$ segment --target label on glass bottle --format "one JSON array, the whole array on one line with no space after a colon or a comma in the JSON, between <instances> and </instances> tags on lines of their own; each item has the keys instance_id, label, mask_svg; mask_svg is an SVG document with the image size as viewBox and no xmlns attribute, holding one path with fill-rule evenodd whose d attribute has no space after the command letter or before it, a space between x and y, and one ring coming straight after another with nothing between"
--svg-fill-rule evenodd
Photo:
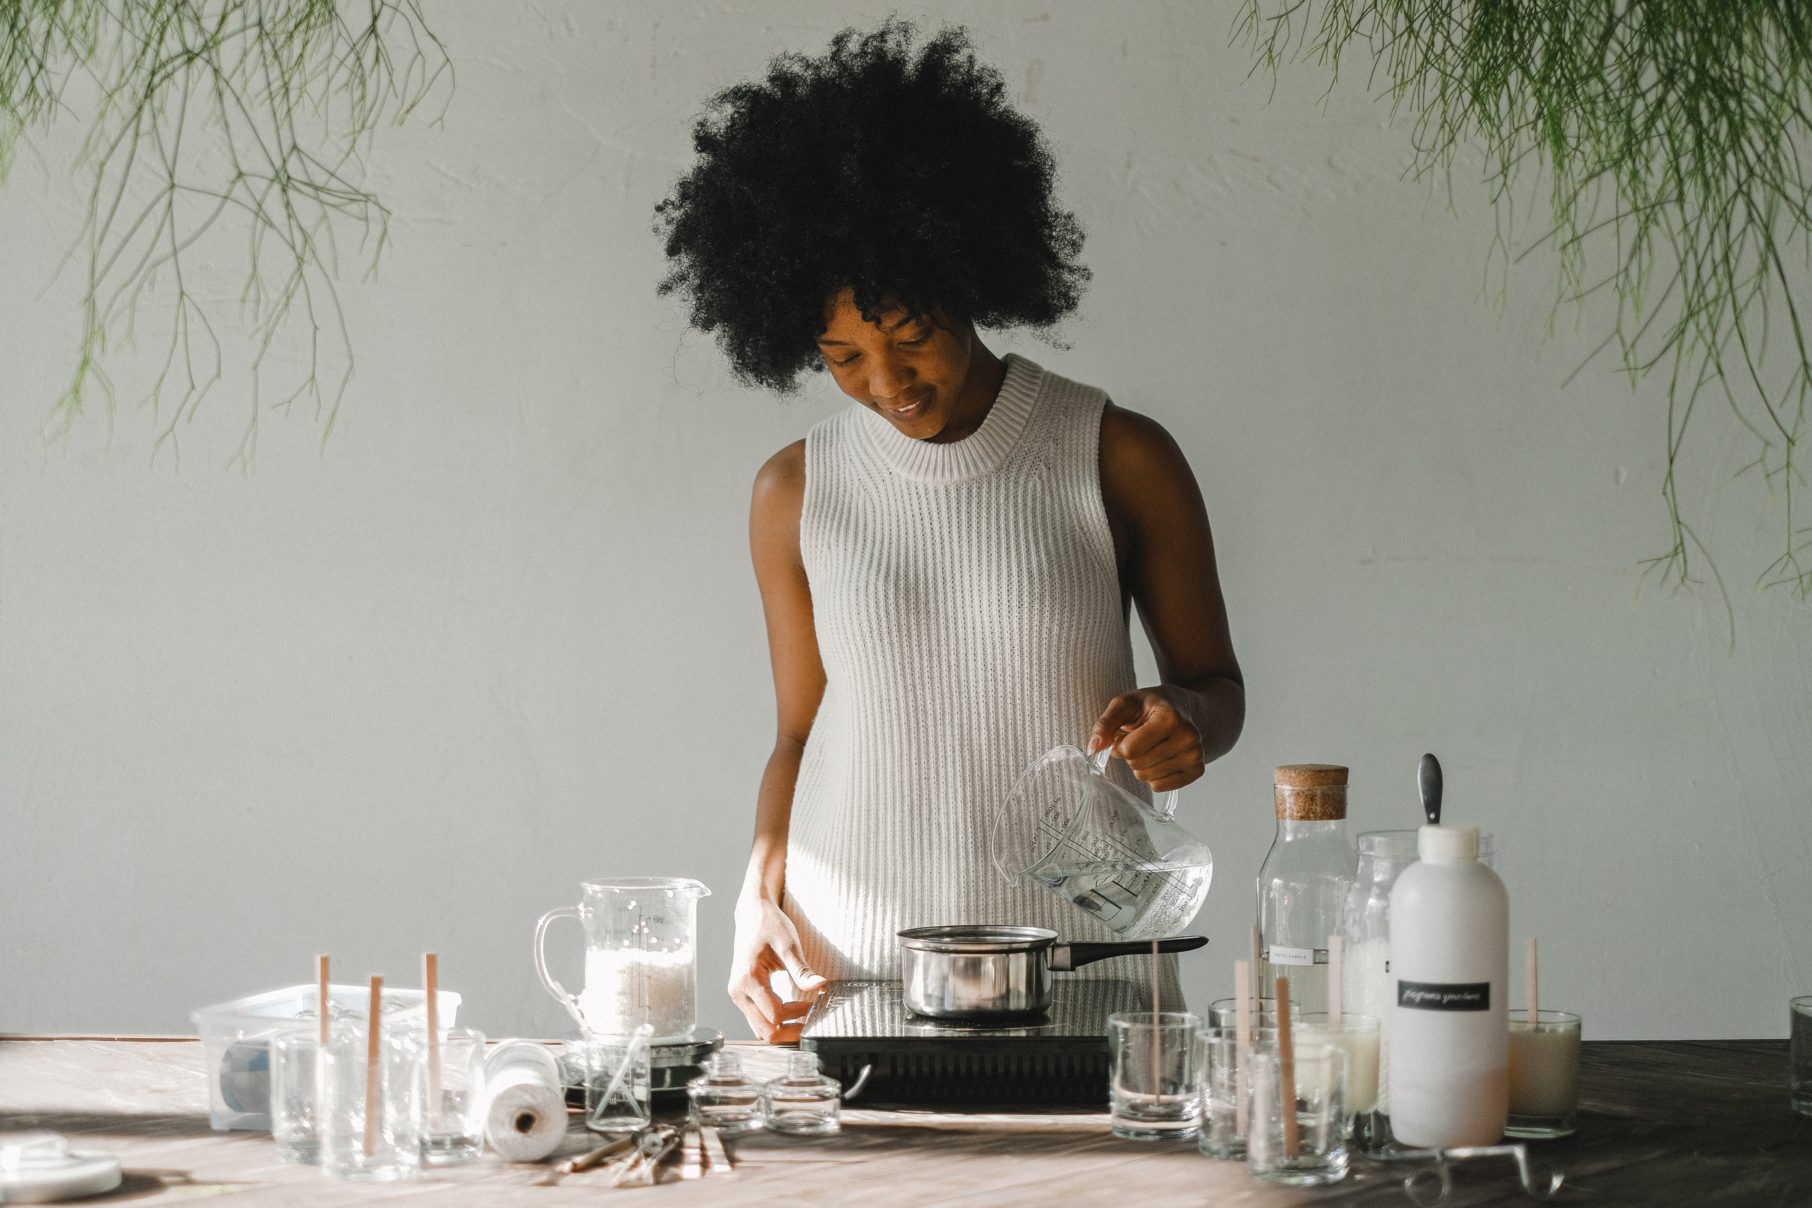
<instances>
[{"instance_id":1,"label":"label on glass bottle","mask_svg":"<svg viewBox=\"0 0 1812 1208\"><path fill-rule=\"evenodd\" d=\"M1264 957L1270 964L1280 966L1310 966L1328 963L1327 951L1322 949L1296 948L1271 945Z\"/></svg>"},{"instance_id":2,"label":"label on glass bottle","mask_svg":"<svg viewBox=\"0 0 1812 1208\"><path fill-rule=\"evenodd\" d=\"M1490 983L1429 983L1398 980L1397 1006L1414 1009L1440 1011L1490 1011Z\"/></svg>"}]
</instances>

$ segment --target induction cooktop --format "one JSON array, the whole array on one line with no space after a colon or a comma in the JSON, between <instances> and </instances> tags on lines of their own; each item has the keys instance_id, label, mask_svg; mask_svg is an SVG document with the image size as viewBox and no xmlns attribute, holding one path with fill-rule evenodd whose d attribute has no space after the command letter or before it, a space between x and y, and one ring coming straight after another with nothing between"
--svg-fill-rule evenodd
<instances>
[{"instance_id":1,"label":"induction cooktop","mask_svg":"<svg viewBox=\"0 0 1812 1208\"><path fill-rule=\"evenodd\" d=\"M846 1100L856 1106L957 1106L1028 1110L1053 1106L1106 1106L1108 1092L1107 1016L1113 1012L1151 1010L1148 984L1130 980L1053 978L1053 1004L1045 1017L998 1027L932 1020L906 1010L898 981L839 981L830 983L811 1008L802 1029L801 1049L818 1053L824 1072L839 1079L846 1088Z\"/></svg>"}]
</instances>

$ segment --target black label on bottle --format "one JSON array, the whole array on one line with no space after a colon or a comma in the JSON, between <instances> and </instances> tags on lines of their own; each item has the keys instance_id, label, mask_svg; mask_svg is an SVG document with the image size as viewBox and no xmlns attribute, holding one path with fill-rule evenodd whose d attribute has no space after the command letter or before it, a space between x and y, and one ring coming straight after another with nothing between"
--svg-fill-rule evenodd
<instances>
[{"instance_id":1,"label":"black label on bottle","mask_svg":"<svg viewBox=\"0 0 1812 1208\"><path fill-rule=\"evenodd\" d=\"M1487 1011L1491 1009L1489 983L1427 983L1398 980L1397 1006L1415 1009L1442 1011Z\"/></svg>"}]
</instances>

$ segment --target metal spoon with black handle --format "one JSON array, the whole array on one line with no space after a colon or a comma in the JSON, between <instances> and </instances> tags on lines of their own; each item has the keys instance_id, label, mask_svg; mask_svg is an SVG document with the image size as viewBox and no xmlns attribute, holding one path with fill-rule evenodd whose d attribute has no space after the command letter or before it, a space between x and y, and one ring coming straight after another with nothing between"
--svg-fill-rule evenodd
<instances>
[{"instance_id":1,"label":"metal spoon with black handle","mask_svg":"<svg viewBox=\"0 0 1812 1208\"><path fill-rule=\"evenodd\" d=\"M1431 752L1421 757L1418 772L1418 785L1423 809L1427 822L1432 825L1440 825L1443 785L1442 771L1438 760Z\"/></svg>"}]
</instances>

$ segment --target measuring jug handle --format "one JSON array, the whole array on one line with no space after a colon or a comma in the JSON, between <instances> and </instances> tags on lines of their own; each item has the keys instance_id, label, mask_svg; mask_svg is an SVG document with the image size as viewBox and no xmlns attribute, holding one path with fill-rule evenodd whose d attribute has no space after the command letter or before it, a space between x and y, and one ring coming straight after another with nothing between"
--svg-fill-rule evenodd
<instances>
[{"instance_id":1,"label":"measuring jug handle","mask_svg":"<svg viewBox=\"0 0 1812 1208\"><path fill-rule=\"evenodd\" d=\"M1167 792L1153 802L1153 807L1158 813L1167 818L1174 816L1180 789L1174 789ZM1096 773L1105 777L1108 761L1113 755L1112 745L1103 748L1090 759Z\"/></svg>"},{"instance_id":2,"label":"measuring jug handle","mask_svg":"<svg viewBox=\"0 0 1812 1208\"><path fill-rule=\"evenodd\" d=\"M582 1010L576 997L566 990L562 984L551 975L546 962L545 936L552 922L560 918L567 917L582 921L581 910L573 905L551 910L542 915L537 923L534 945L535 967L541 982L551 995L564 1006L583 1030L585 1026Z\"/></svg>"}]
</instances>

